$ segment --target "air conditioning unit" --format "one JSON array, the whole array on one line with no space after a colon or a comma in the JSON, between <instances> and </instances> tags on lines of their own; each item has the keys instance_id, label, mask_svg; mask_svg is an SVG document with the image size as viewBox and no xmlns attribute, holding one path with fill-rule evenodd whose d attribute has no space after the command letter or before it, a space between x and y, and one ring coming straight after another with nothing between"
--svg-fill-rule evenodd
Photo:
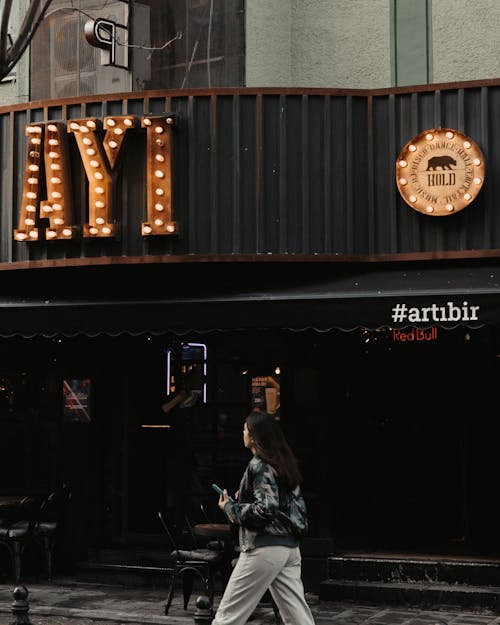
<instances>
[{"instance_id":1,"label":"air conditioning unit","mask_svg":"<svg viewBox=\"0 0 500 625\"><path fill-rule=\"evenodd\" d=\"M44 93L42 97L53 98L132 91L132 71L128 69L129 50L126 45L117 45L116 66L102 65L100 61L101 51L88 43L84 36L84 25L90 18L102 18L111 20L118 24L128 25L129 10L128 3L116 1L103 5L85 6L84 12L69 9L67 3L61 4L59 11L56 3L51 12L50 17L42 27L49 30L45 35L41 34L45 50L40 50L41 54L48 52L48 62L50 69L50 84L41 85L42 93L49 89L51 93ZM127 30L117 28L119 41L126 44L128 40ZM32 75L32 84L36 84L36 76ZM32 62L32 70L35 74L37 70ZM41 97L35 93L31 96Z\"/></svg>"}]
</instances>

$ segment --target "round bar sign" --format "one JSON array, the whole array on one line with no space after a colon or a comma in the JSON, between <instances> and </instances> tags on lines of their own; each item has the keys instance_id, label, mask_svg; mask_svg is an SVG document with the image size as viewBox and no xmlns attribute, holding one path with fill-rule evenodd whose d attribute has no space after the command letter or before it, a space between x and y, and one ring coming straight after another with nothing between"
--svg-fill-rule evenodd
<instances>
[{"instance_id":1,"label":"round bar sign","mask_svg":"<svg viewBox=\"0 0 500 625\"><path fill-rule=\"evenodd\" d=\"M456 130L448 128L438 128L423 131L408 142L401 152L396 162L396 180L399 191L406 203L415 210L430 216L447 216L462 210L474 200L483 185L485 172L484 157L481 150L473 140Z\"/></svg>"}]
</instances>

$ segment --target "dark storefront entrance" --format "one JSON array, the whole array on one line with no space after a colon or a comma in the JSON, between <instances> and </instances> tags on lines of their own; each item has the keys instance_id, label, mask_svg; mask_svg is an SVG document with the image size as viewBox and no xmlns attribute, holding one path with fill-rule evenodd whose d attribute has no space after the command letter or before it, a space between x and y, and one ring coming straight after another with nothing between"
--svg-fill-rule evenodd
<instances>
[{"instance_id":1,"label":"dark storefront entrance","mask_svg":"<svg viewBox=\"0 0 500 625\"><path fill-rule=\"evenodd\" d=\"M337 550L500 554L494 519L499 472L495 458L499 427L494 412L498 373L496 332L489 326L475 330L459 327L453 330L438 329L432 341L395 342L390 331L275 331L211 333L189 337L107 337L42 340L5 339L2 343L3 376L14 383L13 397L6 396L2 414L5 451L2 457L3 489L42 489L60 480L71 484L73 491L68 530L68 559L83 559L88 548L152 544L160 534L155 515L158 505L169 504L174 512L196 514L201 501L212 515L219 514L209 485L213 480L234 490L247 458L241 443L242 422L250 406L249 377L280 368L282 422L302 461L311 520L311 537L332 537ZM166 391L166 350L189 340L207 345L207 401L166 417L159 410ZM62 411L61 381L70 379L91 379L90 419L68 421Z\"/></svg>"}]
</instances>

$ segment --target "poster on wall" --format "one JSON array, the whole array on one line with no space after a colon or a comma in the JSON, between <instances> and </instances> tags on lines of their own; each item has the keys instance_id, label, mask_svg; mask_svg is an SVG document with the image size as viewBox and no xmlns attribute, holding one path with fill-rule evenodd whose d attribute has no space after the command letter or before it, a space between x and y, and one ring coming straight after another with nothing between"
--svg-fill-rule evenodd
<instances>
[{"instance_id":1,"label":"poster on wall","mask_svg":"<svg viewBox=\"0 0 500 625\"><path fill-rule=\"evenodd\" d=\"M280 385L279 376L275 375L276 376L258 376L252 377L251 387L252 403L252 407L261 409L270 414L277 415L279 414L280 401Z\"/></svg>"},{"instance_id":2,"label":"poster on wall","mask_svg":"<svg viewBox=\"0 0 500 625\"><path fill-rule=\"evenodd\" d=\"M78 423L87 423L91 421L90 410L90 403L91 379L63 379L63 418L65 422Z\"/></svg>"}]
</instances>

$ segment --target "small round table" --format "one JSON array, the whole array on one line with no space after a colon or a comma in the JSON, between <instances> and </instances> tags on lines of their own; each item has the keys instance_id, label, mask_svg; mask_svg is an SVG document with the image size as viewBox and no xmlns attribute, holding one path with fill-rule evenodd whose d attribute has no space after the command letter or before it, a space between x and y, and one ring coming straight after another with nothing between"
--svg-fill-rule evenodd
<instances>
[{"instance_id":1,"label":"small round table","mask_svg":"<svg viewBox=\"0 0 500 625\"><path fill-rule=\"evenodd\" d=\"M194 534L199 536L220 538L223 539L227 539L231 537L231 525L223 523L204 523L200 524L193 525L193 530Z\"/></svg>"}]
</instances>

